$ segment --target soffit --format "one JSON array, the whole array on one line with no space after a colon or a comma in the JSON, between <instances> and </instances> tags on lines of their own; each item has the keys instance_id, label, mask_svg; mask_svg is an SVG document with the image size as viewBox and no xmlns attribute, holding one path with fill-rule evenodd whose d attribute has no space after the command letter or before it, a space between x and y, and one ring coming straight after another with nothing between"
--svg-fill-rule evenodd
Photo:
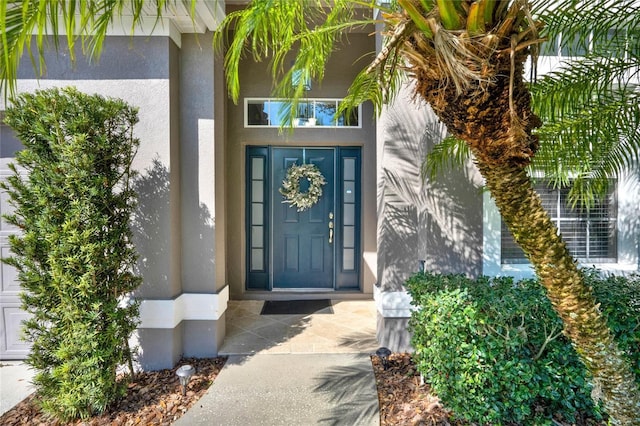
<instances>
[{"instance_id":1,"label":"soffit","mask_svg":"<svg viewBox=\"0 0 640 426\"><path fill-rule=\"evenodd\" d=\"M197 0L193 6L194 9L193 18L191 13L192 3L190 0L179 0L175 2L169 2L163 12L164 17L172 23L180 33L202 33L206 31L214 31L225 17L224 9L225 7L224 0ZM158 15L152 3L145 3L143 7L145 16L152 19Z\"/></svg>"}]
</instances>

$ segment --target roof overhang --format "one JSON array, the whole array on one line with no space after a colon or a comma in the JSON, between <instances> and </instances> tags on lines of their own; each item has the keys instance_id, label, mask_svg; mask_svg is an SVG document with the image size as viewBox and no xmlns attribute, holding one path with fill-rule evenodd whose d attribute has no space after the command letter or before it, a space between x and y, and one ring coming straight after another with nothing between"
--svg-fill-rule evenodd
<instances>
[{"instance_id":1,"label":"roof overhang","mask_svg":"<svg viewBox=\"0 0 640 426\"><path fill-rule=\"evenodd\" d=\"M225 17L225 10L224 0L199 0L192 3L190 0L179 0L174 3L169 3L165 12L165 17L171 20L180 33L203 33L206 31L214 31L219 25ZM155 19L156 14L155 10L147 4L146 9L146 14Z\"/></svg>"},{"instance_id":2,"label":"roof overhang","mask_svg":"<svg viewBox=\"0 0 640 426\"><path fill-rule=\"evenodd\" d=\"M225 16L225 0L199 0L192 3L191 0L177 0L173 2L168 2L162 13L164 17L157 19L157 13L153 5L146 2L143 7L143 17L137 24L133 26L133 16L125 12L120 18L115 20L108 31L108 35L149 36L168 36L179 46L181 46L181 34L203 33L216 30Z\"/></svg>"}]
</instances>

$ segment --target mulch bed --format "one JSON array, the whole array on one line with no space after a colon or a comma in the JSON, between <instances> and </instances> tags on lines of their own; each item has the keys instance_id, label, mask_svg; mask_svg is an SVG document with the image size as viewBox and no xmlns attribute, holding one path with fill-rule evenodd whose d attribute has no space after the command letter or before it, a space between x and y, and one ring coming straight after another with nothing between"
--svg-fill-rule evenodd
<instances>
[{"instance_id":1,"label":"mulch bed","mask_svg":"<svg viewBox=\"0 0 640 426\"><path fill-rule=\"evenodd\" d=\"M208 388L214 381L227 358L220 357L211 359L183 359L177 365L190 364L196 368L196 374L191 378L186 396L182 396L181 388L175 374L176 369L139 373L129 387L127 395L102 415L69 423L70 425L97 426L169 425L180 417L202 397ZM379 357L373 356L372 361L378 393L381 426L396 426L400 425L421 426L468 426L469 423L453 420L451 414L431 391L428 384L422 384L410 354L391 354L386 370ZM20 403L0 417L0 425L7 426L27 425L40 426L60 426L64 423L47 418L38 408L32 395ZM577 424L591 426L599 424L588 420ZM563 426L569 424L554 420L555 425Z\"/></svg>"},{"instance_id":2,"label":"mulch bed","mask_svg":"<svg viewBox=\"0 0 640 426\"><path fill-rule=\"evenodd\" d=\"M380 414L380 422L381 426L394 425L464 425L460 423L450 420L450 414L442 405L437 396L431 393L429 384L421 384L420 374L416 370L410 354L402 353L394 354L389 357L387 369L385 369L379 357L373 356L372 360L378 393Z\"/></svg>"},{"instance_id":3,"label":"mulch bed","mask_svg":"<svg viewBox=\"0 0 640 426\"><path fill-rule=\"evenodd\" d=\"M177 368L150 372L142 372L137 374L134 382L129 384L127 395L107 410L104 414L84 420L79 420L68 424L72 425L93 426L111 425L115 426L150 425L169 425L183 415L206 391L213 382L227 359L220 357L211 359L183 359L177 365L189 364L196 368L196 372L189 382L186 395L182 397L182 390L175 372ZM0 417L0 425L6 426L29 425L46 425L57 426L65 423L53 420L41 412L31 395Z\"/></svg>"}]
</instances>

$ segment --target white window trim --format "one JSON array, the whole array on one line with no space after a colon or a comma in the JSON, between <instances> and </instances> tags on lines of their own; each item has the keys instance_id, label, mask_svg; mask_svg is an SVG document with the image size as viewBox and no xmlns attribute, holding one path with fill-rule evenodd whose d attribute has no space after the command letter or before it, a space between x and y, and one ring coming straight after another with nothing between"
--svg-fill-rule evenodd
<instances>
[{"instance_id":1,"label":"white window trim","mask_svg":"<svg viewBox=\"0 0 640 426\"><path fill-rule=\"evenodd\" d=\"M585 267L594 266L601 270L609 273L624 274L640 271L640 221L638 217L638 205L640 201L640 177L624 176L618 180L618 192L617 243L618 263L580 264ZM536 276L530 263L516 264L501 264L501 217L495 204L488 191L483 191L483 275L492 276L512 276L517 279L530 278Z\"/></svg>"},{"instance_id":2,"label":"white window trim","mask_svg":"<svg viewBox=\"0 0 640 426\"><path fill-rule=\"evenodd\" d=\"M279 128L279 125L249 125L248 120L248 106L250 102L261 101L272 101L281 102L286 100L282 98L258 97L249 97L244 98L243 115L244 127L252 129L267 128ZM362 104L357 106L358 125L356 126L321 125L315 126L299 126L300 128L321 130L322 129L341 129L345 130L362 129ZM337 108L337 103L343 101L343 98L305 98L300 100L303 102L308 102L312 101L319 102L336 102L336 106Z\"/></svg>"}]
</instances>

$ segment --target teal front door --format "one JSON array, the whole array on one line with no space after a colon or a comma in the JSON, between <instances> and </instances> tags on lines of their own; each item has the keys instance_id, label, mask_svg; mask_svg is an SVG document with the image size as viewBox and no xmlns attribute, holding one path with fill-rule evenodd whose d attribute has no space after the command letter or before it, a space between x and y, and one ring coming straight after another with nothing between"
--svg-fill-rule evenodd
<instances>
[{"instance_id":1,"label":"teal front door","mask_svg":"<svg viewBox=\"0 0 640 426\"><path fill-rule=\"evenodd\" d=\"M272 152L273 176L272 196L273 202L272 248L273 264L273 288L291 289L289 288L334 289L334 238L335 202L334 198L335 174L335 149L274 148ZM279 192L280 184L285 178L287 171L294 164L312 164L319 168L327 183L322 187L322 195L316 204L307 210L301 211L287 203L282 203L283 197ZM302 192L308 190L308 181L302 179L300 183Z\"/></svg>"},{"instance_id":2,"label":"teal front door","mask_svg":"<svg viewBox=\"0 0 640 426\"><path fill-rule=\"evenodd\" d=\"M312 291L357 290L360 286L360 214L360 147L309 147L303 148L251 146L247 148L246 165L247 174L246 183L246 230L247 264L246 284L247 290L307 290ZM279 191L288 169L294 164L314 164L321 172L326 182L322 189L323 193L317 203L308 209L301 211L287 203L283 203L284 197ZM308 181L301 179L302 192L308 190Z\"/></svg>"}]
</instances>

